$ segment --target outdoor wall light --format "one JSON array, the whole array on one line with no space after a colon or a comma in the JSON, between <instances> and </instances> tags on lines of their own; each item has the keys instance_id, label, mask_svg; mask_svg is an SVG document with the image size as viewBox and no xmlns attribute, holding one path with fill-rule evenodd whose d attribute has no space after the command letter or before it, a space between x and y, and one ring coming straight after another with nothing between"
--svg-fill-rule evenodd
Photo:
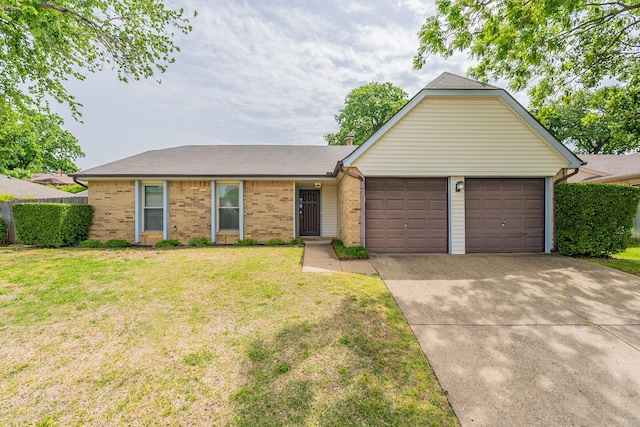
<instances>
[{"instance_id":1,"label":"outdoor wall light","mask_svg":"<svg viewBox=\"0 0 640 427\"><path fill-rule=\"evenodd\" d=\"M457 181L455 185L455 190L456 192L460 192L460 191L464 190L464 181Z\"/></svg>"}]
</instances>

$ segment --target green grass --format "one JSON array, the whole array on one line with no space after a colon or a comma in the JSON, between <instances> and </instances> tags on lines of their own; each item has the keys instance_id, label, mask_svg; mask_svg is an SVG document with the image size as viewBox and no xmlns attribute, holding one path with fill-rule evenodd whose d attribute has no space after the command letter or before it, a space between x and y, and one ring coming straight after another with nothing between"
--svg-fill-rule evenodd
<instances>
[{"instance_id":1,"label":"green grass","mask_svg":"<svg viewBox=\"0 0 640 427\"><path fill-rule=\"evenodd\" d=\"M53 425L267 425L458 425L413 334L378 276L343 274L322 275L300 272L301 247L251 248L191 248L178 251L126 249L115 251L0 249L0 418L5 425L35 425L51 419Z\"/></svg>"},{"instance_id":2,"label":"green grass","mask_svg":"<svg viewBox=\"0 0 640 427\"><path fill-rule=\"evenodd\" d=\"M640 276L640 240L636 240L624 251L614 255L610 258L588 258L589 261L625 272Z\"/></svg>"}]
</instances>

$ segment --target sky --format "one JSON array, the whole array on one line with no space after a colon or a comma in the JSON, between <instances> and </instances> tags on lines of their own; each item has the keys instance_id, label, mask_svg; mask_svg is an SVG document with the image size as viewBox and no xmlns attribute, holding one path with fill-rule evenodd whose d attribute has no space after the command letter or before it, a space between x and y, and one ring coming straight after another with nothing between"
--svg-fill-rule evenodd
<instances>
[{"instance_id":1,"label":"sky","mask_svg":"<svg viewBox=\"0 0 640 427\"><path fill-rule=\"evenodd\" d=\"M166 73L160 75L161 85L153 78L126 84L118 81L115 71L108 70L88 75L85 81L69 81L67 87L82 105L82 123L74 121L64 107L59 111L65 118L65 128L77 137L86 157L76 161L82 170L150 150L193 144L291 144L324 145L323 135L338 130L334 117L343 106L345 97L352 89L371 82L390 82L404 89L411 97L444 71L464 75L471 62L461 53L449 58L431 57L421 70L412 70L412 61L419 44L417 33L427 17L435 13L434 0L372 0L274 1L172 0L174 4L199 14L192 22L193 32L175 39L182 49Z\"/></svg>"}]
</instances>

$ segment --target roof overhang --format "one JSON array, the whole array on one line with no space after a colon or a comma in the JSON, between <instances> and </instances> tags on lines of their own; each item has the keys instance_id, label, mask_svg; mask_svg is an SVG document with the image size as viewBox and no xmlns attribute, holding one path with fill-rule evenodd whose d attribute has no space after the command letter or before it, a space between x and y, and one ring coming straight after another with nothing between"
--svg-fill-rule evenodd
<instances>
[{"instance_id":1,"label":"roof overhang","mask_svg":"<svg viewBox=\"0 0 640 427\"><path fill-rule=\"evenodd\" d=\"M253 180L258 181L262 180L277 181L303 180L326 181L336 180L336 176L330 173L327 175L298 175L276 176L252 175L159 175L151 174L141 175L137 174L97 175L78 175L84 181L103 181L126 180L173 180L177 181L200 180Z\"/></svg>"},{"instance_id":2,"label":"roof overhang","mask_svg":"<svg viewBox=\"0 0 640 427\"><path fill-rule=\"evenodd\" d=\"M343 160L343 165L347 167L352 166L355 160L359 157L388 131L410 111L423 100L428 97L441 97L445 96L466 97L499 97L505 102L517 113L556 150L563 157L567 160L567 168L579 168L586 163L580 159L556 138L541 124L514 98L503 89L429 89L425 88L416 95L388 121L361 145Z\"/></svg>"}]
</instances>

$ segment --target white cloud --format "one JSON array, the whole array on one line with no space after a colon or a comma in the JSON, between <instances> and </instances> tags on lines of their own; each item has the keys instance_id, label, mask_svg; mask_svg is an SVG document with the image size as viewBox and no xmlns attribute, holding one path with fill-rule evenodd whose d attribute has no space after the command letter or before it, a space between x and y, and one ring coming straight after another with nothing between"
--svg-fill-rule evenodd
<instances>
[{"instance_id":1,"label":"white cloud","mask_svg":"<svg viewBox=\"0 0 640 427\"><path fill-rule=\"evenodd\" d=\"M391 81L412 95L444 70L463 74L469 62L459 54L446 61L432 57L421 71L412 70L412 58L418 48L416 16L428 12L430 3L406 0L394 4L382 0L365 3L297 3L297 7L290 7L288 2L248 2L191 0L185 7L198 9L199 15L193 22L194 32L179 39L182 51L159 85L149 81L121 84L109 73L89 77L86 81L69 85L85 105L85 125L70 124L69 129L77 135L88 156L80 165L87 167L124 157L141 151L185 144L228 143L273 143L323 144L323 134L337 130L333 117L342 106L344 98L351 89L371 81Z\"/></svg>"}]
</instances>

